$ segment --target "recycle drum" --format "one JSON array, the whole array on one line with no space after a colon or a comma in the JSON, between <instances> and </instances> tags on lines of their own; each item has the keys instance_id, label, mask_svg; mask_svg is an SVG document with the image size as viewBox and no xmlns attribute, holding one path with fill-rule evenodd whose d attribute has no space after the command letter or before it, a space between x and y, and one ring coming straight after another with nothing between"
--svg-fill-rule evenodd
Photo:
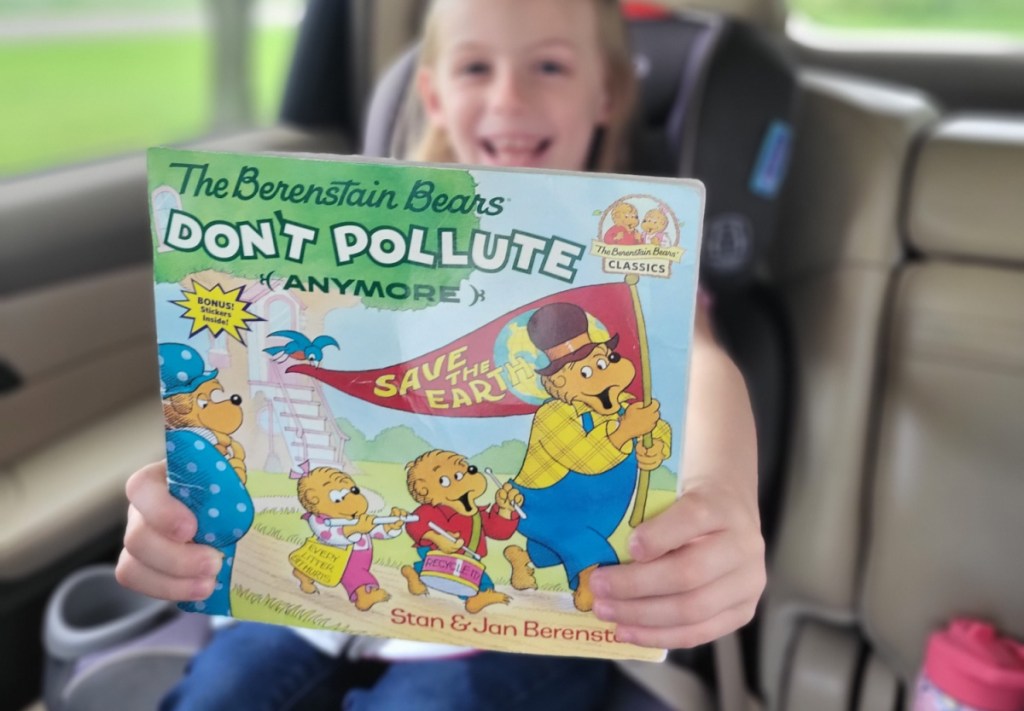
<instances>
[{"instance_id":1,"label":"recycle drum","mask_svg":"<svg viewBox=\"0 0 1024 711\"><path fill-rule=\"evenodd\" d=\"M429 551L426 555L420 577L427 587L443 592L463 597L469 597L478 593L485 568L482 563L470 557L459 554L447 554L440 551Z\"/></svg>"}]
</instances>

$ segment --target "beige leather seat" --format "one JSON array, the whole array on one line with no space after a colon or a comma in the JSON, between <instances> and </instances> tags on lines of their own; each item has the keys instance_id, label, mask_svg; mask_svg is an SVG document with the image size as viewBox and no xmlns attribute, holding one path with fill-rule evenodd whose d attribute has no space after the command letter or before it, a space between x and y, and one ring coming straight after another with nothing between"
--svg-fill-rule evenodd
<instances>
[{"instance_id":1,"label":"beige leather seat","mask_svg":"<svg viewBox=\"0 0 1024 711\"><path fill-rule=\"evenodd\" d=\"M953 117L940 124L924 143L910 180L906 223L910 247L920 254L902 269L896 287L886 349L877 455L869 485L868 542L859 601L860 627L871 649L871 659L906 687L919 665L927 634L956 615L980 616L1016 638L1024 641L1024 568L1021 554L1024 532L1024 202L1024 118Z\"/></svg>"},{"instance_id":2,"label":"beige leather seat","mask_svg":"<svg viewBox=\"0 0 1024 711\"><path fill-rule=\"evenodd\" d=\"M833 650L818 660L807 618L851 625L855 621L858 543L863 535L861 496L873 408L872 386L875 381L886 297L903 254L898 231L902 183L914 143L938 118L938 110L923 94L832 74L810 73L801 76L804 90L792 171L773 267L788 306L793 331L796 402L778 537L769 559L769 586L762 616L759 678L761 688L771 708L791 708L784 703L805 661L788 659L792 654L841 669L857 665L856 651L840 654Z\"/></svg>"},{"instance_id":3,"label":"beige leather seat","mask_svg":"<svg viewBox=\"0 0 1024 711\"><path fill-rule=\"evenodd\" d=\"M792 193L805 206L782 232L798 242L799 264L780 264L797 330L800 399L779 543L771 561L759 677L769 708L797 711L908 709L927 634L958 614L986 618L1007 633L1024 639L1023 577L1019 549L1024 537L1024 417L1024 239L1024 119L936 118L936 110L924 97L817 76L808 79L808 100ZM908 240L902 244L898 233L904 225Z\"/></svg>"}]
</instances>

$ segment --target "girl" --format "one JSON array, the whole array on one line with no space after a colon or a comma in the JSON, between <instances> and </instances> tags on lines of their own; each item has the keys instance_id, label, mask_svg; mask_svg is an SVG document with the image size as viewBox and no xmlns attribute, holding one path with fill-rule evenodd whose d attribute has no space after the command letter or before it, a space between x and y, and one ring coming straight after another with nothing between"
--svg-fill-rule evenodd
<instances>
[{"instance_id":1,"label":"girl","mask_svg":"<svg viewBox=\"0 0 1024 711\"><path fill-rule=\"evenodd\" d=\"M410 159L502 166L610 170L621 167L623 137L634 94L633 72L623 23L616 0L436 0L428 12L415 88L427 125ZM629 544L634 563L600 568L590 578L594 614L617 625L617 638L640 645L673 648L699 646L749 622L765 583L764 549L756 497L756 443L751 409L742 376L713 338L705 302L698 310L684 451L685 491L670 508L635 529ZM611 664L600 661L481 653L461 658L376 668L346 699L346 708L523 708L597 708L605 700ZM326 676L338 677L338 662L309 648L286 629L241 623L216 636L210 648L199 656L165 708L250 708L242 692L257 693L262 708L292 708L312 688L323 690ZM202 599L210 594L221 561L214 550L189 543L197 523L187 510L167 493L163 463L137 471L128 482L129 520L117 576L124 585L154 596L180 600ZM343 686L351 686L359 669L345 668ZM260 685L273 677L275 697ZM208 696L200 702L188 694L197 688ZM308 673L288 675L301 662ZM280 689L286 676L295 683Z\"/></svg>"}]
</instances>

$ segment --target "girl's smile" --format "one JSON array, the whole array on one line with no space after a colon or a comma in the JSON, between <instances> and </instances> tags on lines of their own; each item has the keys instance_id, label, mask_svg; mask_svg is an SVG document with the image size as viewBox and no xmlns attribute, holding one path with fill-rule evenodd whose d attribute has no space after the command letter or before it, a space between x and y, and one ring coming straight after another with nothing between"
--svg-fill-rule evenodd
<instances>
[{"instance_id":1,"label":"girl's smile","mask_svg":"<svg viewBox=\"0 0 1024 711\"><path fill-rule=\"evenodd\" d=\"M483 136L480 140L480 145L482 150L494 165L519 166L542 165L545 156L552 143L551 138L530 136L512 135Z\"/></svg>"}]
</instances>

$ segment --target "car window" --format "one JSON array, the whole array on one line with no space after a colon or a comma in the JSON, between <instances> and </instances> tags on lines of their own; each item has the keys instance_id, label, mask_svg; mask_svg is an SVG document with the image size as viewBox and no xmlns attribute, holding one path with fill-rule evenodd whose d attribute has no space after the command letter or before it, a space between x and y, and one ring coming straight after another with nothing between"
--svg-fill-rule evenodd
<instances>
[{"instance_id":1,"label":"car window","mask_svg":"<svg viewBox=\"0 0 1024 711\"><path fill-rule=\"evenodd\" d=\"M789 6L794 13L816 24L837 28L871 30L906 30L934 32L989 33L1009 34L1024 38L1024 4L1019 0L789 0Z\"/></svg>"},{"instance_id":2,"label":"car window","mask_svg":"<svg viewBox=\"0 0 1024 711\"><path fill-rule=\"evenodd\" d=\"M223 26L228 26L222 10L213 12L215 0L5 0L0 3L0 115L0 178L125 153L157 144L180 142L219 130L271 123L275 121L303 0L259 0L251 3L249 29L242 34L250 41L248 59L242 66L229 80L247 88L240 110L223 110L224 92L216 92L217 62L223 62ZM245 3L225 3L240 8Z\"/></svg>"}]
</instances>

